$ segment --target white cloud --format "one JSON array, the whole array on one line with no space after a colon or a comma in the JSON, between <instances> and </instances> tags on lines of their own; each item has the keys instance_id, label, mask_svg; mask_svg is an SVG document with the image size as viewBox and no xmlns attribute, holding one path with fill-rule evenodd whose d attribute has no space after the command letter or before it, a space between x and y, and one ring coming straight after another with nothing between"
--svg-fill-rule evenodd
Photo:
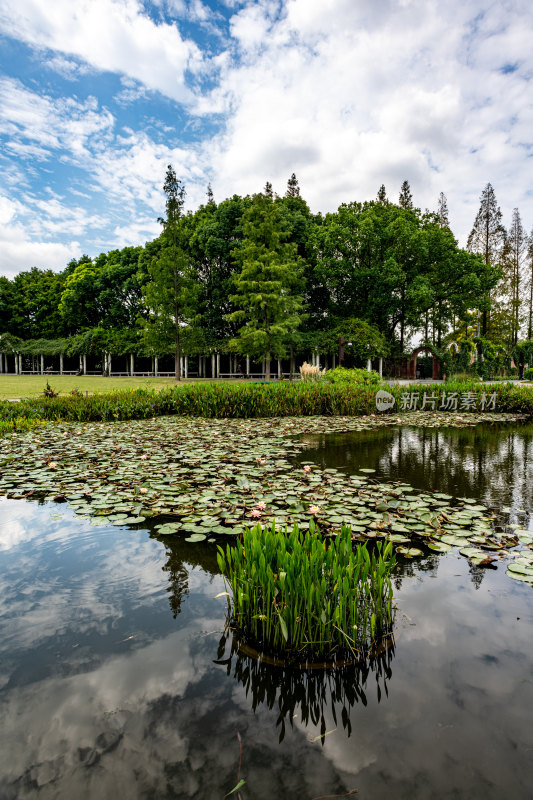
<instances>
[{"instance_id":1,"label":"white cloud","mask_svg":"<svg viewBox=\"0 0 533 800\"><path fill-rule=\"evenodd\" d=\"M9 278L13 278L18 273L36 266L42 269L52 269L56 271L62 270L70 259L81 257L82 249L79 241L72 241L66 244L58 241L50 242L29 239L22 225L8 226L0 225L0 246L2 269L2 274Z\"/></svg>"},{"instance_id":2,"label":"white cloud","mask_svg":"<svg viewBox=\"0 0 533 800\"><path fill-rule=\"evenodd\" d=\"M409 179L417 206L435 208L439 191L447 192L453 226L464 242L476 212L479 194L489 179L495 186L499 202L508 209L520 204L533 217L533 202L523 175L526 157L532 142L533 107L528 79L533 73L533 60L525 20L532 17L531 7L521 2L508 3L504 12L478 4L407 2L356 3L346 0L288 0L280 17L274 22L271 3L250 4L233 16L231 28L244 60L224 67L220 84L210 97L204 97L200 110L205 113L211 101L213 110L231 109L225 134L217 143L213 156L214 186L218 194L258 191L269 178L277 191L284 192L288 176L295 169L305 197L315 210L333 210L343 201L373 199L381 182L385 182L390 198L396 201L402 179ZM496 70L507 63L520 65L514 73L502 74Z\"/></svg>"},{"instance_id":3,"label":"white cloud","mask_svg":"<svg viewBox=\"0 0 533 800\"><path fill-rule=\"evenodd\" d=\"M44 66L56 72L66 79L74 81L78 79L79 77L88 73L91 69L87 65L68 58L66 58L60 55L57 55L44 62Z\"/></svg>"},{"instance_id":4,"label":"white cloud","mask_svg":"<svg viewBox=\"0 0 533 800\"><path fill-rule=\"evenodd\" d=\"M114 119L111 113L105 109L99 109L96 99L91 97L82 102L74 98L54 98L48 95L30 91L18 81L10 78L2 78L0 82L0 133L8 137L7 148L20 153L27 147L27 152L36 154L45 159L48 151L65 151L76 158L88 153L89 144L92 149L109 139L114 125Z\"/></svg>"},{"instance_id":5,"label":"white cloud","mask_svg":"<svg viewBox=\"0 0 533 800\"><path fill-rule=\"evenodd\" d=\"M69 178L71 189L92 195L91 225L108 214L108 224L98 239L109 245L143 242L163 208L162 184L167 163L172 163L187 187L187 206L192 209L205 200L205 186L210 178L217 198L259 191L268 179L283 194L289 175L295 170L305 197L315 211L333 210L342 202L375 198L380 183L385 183L390 198L396 201L402 180L409 179L417 206L435 208L440 191L447 193L452 226L463 244L475 217L482 188L491 180L508 224L512 207L519 207L528 230L533 218L533 198L527 178L527 165L533 151L532 53L528 36L533 12L526 0L512 0L504 5L416 0L293 0L225 1L232 10L230 41L208 56L180 34L177 26L152 21L139 0L83 0L73 6L65 1L23 0L0 10L0 29L48 53L45 64L69 78L83 70L112 71L122 76L123 89L115 96L116 116L94 98L56 97L7 78L0 80L0 132L5 136L3 180L16 191L49 180L43 170L56 167L54 161L83 170L87 179ZM136 100L146 100L152 90L187 104L189 116L169 119L167 104L163 123L149 121L143 130L117 130L120 108L128 105L129 125ZM190 22L212 26L221 14L200 0L158 0L156 4ZM190 133L212 115L224 122L223 131L188 144ZM65 238L46 196L40 215L40 231ZM209 89L186 89L186 73L190 68L198 79L210 78ZM72 239L83 239L82 214L71 215ZM33 236L44 242L48 236L24 231L23 243ZM127 243L127 235L142 237Z\"/></svg>"},{"instance_id":6,"label":"white cloud","mask_svg":"<svg viewBox=\"0 0 533 800\"><path fill-rule=\"evenodd\" d=\"M191 97L185 83L186 69L194 69L202 60L199 48L192 41L183 39L177 27L163 22L156 24L144 11L138 0L79 0L74 4L66 0L56 0L52 3L41 0L20 0L16 3L6 4L0 10L0 29L6 34L38 48L45 48L70 55L83 60L96 69L127 75L141 82L150 89L159 91L179 101L185 101Z\"/></svg>"}]
</instances>

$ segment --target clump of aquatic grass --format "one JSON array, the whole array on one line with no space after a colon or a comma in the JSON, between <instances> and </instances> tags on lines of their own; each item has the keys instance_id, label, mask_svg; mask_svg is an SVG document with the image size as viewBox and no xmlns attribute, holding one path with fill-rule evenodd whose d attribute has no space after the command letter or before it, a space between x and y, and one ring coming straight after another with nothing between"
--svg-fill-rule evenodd
<instances>
[{"instance_id":1,"label":"clump of aquatic grass","mask_svg":"<svg viewBox=\"0 0 533 800\"><path fill-rule=\"evenodd\" d=\"M0 419L0 436L11 434L20 433L32 430L37 427L45 424L45 421L37 418L29 418L13 415L6 419Z\"/></svg>"},{"instance_id":2,"label":"clump of aquatic grass","mask_svg":"<svg viewBox=\"0 0 533 800\"><path fill-rule=\"evenodd\" d=\"M302 382L303 381L311 382L320 380L326 373L325 369L321 370L319 366L311 365L307 362L303 362L305 363L299 367Z\"/></svg>"},{"instance_id":3,"label":"clump of aquatic grass","mask_svg":"<svg viewBox=\"0 0 533 800\"><path fill-rule=\"evenodd\" d=\"M383 546L379 543L369 552L366 543L353 548L350 528L344 525L336 538L326 540L317 535L312 521L308 531L300 531L297 525L290 531L258 526L244 531L242 544L218 549L218 562L227 582L231 599L228 603L231 626L237 629L243 638L264 651L283 654L293 659L328 657L340 652L358 660L366 658L376 645L392 634L393 617L391 572L395 562L391 542Z\"/></svg>"},{"instance_id":4,"label":"clump of aquatic grass","mask_svg":"<svg viewBox=\"0 0 533 800\"><path fill-rule=\"evenodd\" d=\"M17 417L76 422L109 421L150 418L165 415L195 416L209 418L265 418L295 416L354 416L376 413L376 386L350 382L330 383L322 379L314 382L302 382L266 384L186 384L159 391L144 389L106 393L88 396L62 395L58 397L25 399L16 404ZM416 408L422 408L424 394L433 396L436 410L444 407L441 401L448 403L449 395L455 391L457 403L455 410L459 409L462 395L467 392L476 400L471 410L482 409L482 395L495 394L493 410L503 413L523 413L533 417L533 391L528 386L514 386L509 383L495 384L488 387L482 383L454 383L433 384L430 391L427 384L408 386L410 398L418 397ZM401 397L406 391L406 386L392 386L387 389L397 399L391 413L397 414L401 406ZM0 420L9 419L14 407L12 402L0 400ZM378 373L365 373L371 378Z\"/></svg>"}]
</instances>

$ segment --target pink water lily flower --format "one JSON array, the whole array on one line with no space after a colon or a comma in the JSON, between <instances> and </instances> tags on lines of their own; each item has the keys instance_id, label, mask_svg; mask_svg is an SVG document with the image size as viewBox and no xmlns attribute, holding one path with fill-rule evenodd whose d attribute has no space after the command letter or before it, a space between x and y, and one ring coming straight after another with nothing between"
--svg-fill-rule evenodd
<instances>
[{"instance_id":1,"label":"pink water lily flower","mask_svg":"<svg viewBox=\"0 0 533 800\"><path fill-rule=\"evenodd\" d=\"M256 504L256 508L260 510L265 510L266 506L266 503L263 501L261 501Z\"/></svg>"},{"instance_id":2,"label":"pink water lily flower","mask_svg":"<svg viewBox=\"0 0 533 800\"><path fill-rule=\"evenodd\" d=\"M309 473L311 470L311 466L309 465L305 465L304 467L304 471L307 473Z\"/></svg>"},{"instance_id":3,"label":"pink water lily flower","mask_svg":"<svg viewBox=\"0 0 533 800\"><path fill-rule=\"evenodd\" d=\"M144 488L140 488L140 493L147 493L148 490L147 489L143 487Z\"/></svg>"},{"instance_id":4,"label":"pink water lily flower","mask_svg":"<svg viewBox=\"0 0 533 800\"><path fill-rule=\"evenodd\" d=\"M251 516L255 518L260 518L261 516L261 511L257 510L259 509L255 509L251 511Z\"/></svg>"},{"instance_id":5,"label":"pink water lily flower","mask_svg":"<svg viewBox=\"0 0 533 800\"><path fill-rule=\"evenodd\" d=\"M314 515L318 514L320 511L320 507L316 505L313 505L309 507L309 512Z\"/></svg>"},{"instance_id":6,"label":"pink water lily flower","mask_svg":"<svg viewBox=\"0 0 533 800\"><path fill-rule=\"evenodd\" d=\"M57 467L57 463L55 462L49 462L48 467L54 469Z\"/></svg>"},{"instance_id":7,"label":"pink water lily flower","mask_svg":"<svg viewBox=\"0 0 533 800\"><path fill-rule=\"evenodd\" d=\"M142 460L145 460L149 457L145 454L144 454L140 456L141 461Z\"/></svg>"}]
</instances>

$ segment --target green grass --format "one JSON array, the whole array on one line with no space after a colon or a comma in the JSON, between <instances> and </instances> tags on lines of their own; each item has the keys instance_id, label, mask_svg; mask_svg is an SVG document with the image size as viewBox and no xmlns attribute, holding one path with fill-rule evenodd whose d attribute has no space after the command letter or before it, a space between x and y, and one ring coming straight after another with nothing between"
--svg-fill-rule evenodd
<instances>
[{"instance_id":1,"label":"green grass","mask_svg":"<svg viewBox=\"0 0 533 800\"><path fill-rule=\"evenodd\" d=\"M79 389L84 395L87 391L90 395L97 393L136 389L147 389L160 390L176 385L175 378L82 376L36 375L13 375L0 374L0 399L9 399L32 398L41 396L47 380L53 389L63 395L68 394L75 388ZM182 384L199 383L208 383L219 382L203 379L183 379ZM234 383L238 381L223 380L224 383Z\"/></svg>"}]
</instances>

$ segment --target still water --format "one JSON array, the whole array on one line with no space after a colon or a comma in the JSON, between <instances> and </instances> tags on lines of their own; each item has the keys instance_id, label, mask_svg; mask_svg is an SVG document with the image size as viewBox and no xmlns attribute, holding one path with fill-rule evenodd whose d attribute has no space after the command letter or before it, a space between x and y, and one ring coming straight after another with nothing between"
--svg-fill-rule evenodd
<instances>
[{"instance_id":1,"label":"still water","mask_svg":"<svg viewBox=\"0 0 533 800\"><path fill-rule=\"evenodd\" d=\"M533 588L506 578L504 569L473 568L457 551L398 563L395 581L398 613L394 648L365 671L293 673L261 665L235 653L223 634L225 598L213 599L223 588L212 546L153 537L147 528L95 528L64 506L1 499L0 512L0 798L99 798L223 798L243 778L242 800L300 798L306 800L358 790L357 797L371 800L444 798L529 800L533 795L531 772L533 755ZM446 430L387 429L340 436L308 437L302 459L354 473L362 467L376 469L375 479L399 479L421 489L477 498L509 518L533 529L533 427Z\"/></svg>"}]
</instances>

